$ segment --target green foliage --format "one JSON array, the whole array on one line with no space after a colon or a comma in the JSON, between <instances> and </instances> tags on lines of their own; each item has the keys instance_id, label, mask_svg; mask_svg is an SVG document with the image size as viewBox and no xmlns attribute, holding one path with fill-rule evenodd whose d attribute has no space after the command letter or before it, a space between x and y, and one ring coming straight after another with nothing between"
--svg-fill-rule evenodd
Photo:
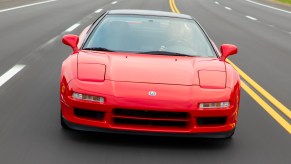
<instances>
[{"instance_id":1,"label":"green foliage","mask_svg":"<svg viewBox=\"0 0 291 164\"><path fill-rule=\"evenodd\" d=\"M275 0L283 3L291 4L291 0Z\"/></svg>"}]
</instances>

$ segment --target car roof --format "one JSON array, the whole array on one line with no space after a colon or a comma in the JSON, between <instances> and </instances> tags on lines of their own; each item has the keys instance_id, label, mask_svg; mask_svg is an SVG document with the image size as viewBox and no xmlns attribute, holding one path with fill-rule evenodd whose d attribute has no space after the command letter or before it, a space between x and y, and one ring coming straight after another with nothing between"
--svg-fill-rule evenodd
<instances>
[{"instance_id":1,"label":"car roof","mask_svg":"<svg viewBox=\"0 0 291 164\"><path fill-rule=\"evenodd\" d=\"M177 18L190 19L194 19L191 16L183 14L179 14L171 12L160 11L150 10L140 10L125 9L121 10L112 10L108 11L108 14L113 15L140 15L157 16L161 16Z\"/></svg>"}]
</instances>

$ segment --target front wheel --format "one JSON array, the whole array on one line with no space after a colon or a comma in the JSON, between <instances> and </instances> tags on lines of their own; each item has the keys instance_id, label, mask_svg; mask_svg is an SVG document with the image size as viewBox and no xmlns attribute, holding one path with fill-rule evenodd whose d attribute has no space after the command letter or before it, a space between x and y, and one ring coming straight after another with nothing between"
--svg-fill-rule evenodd
<instances>
[{"instance_id":1,"label":"front wheel","mask_svg":"<svg viewBox=\"0 0 291 164\"><path fill-rule=\"evenodd\" d=\"M231 139L235 132L235 127L232 132L227 136L224 137L224 139Z\"/></svg>"},{"instance_id":2,"label":"front wheel","mask_svg":"<svg viewBox=\"0 0 291 164\"><path fill-rule=\"evenodd\" d=\"M62 113L60 113L60 117L61 127L66 130L70 130L69 126L65 123L63 116L62 118Z\"/></svg>"}]
</instances>

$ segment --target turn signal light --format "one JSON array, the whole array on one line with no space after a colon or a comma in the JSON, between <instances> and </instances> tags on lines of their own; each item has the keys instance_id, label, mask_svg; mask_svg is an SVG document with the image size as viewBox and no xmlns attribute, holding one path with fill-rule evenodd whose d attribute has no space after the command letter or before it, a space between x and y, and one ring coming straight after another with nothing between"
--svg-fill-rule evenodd
<instances>
[{"instance_id":1,"label":"turn signal light","mask_svg":"<svg viewBox=\"0 0 291 164\"><path fill-rule=\"evenodd\" d=\"M212 102L210 103L200 103L199 106L201 109L210 108L226 108L230 106L230 103L228 102Z\"/></svg>"},{"instance_id":2,"label":"turn signal light","mask_svg":"<svg viewBox=\"0 0 291 164\"><path fill-rule=\"evenodd\" d=\"M83 94L78 93L74 92L72 95L73 98L81 100L91 101L95 102L104 103L105 100L104 97L99 96L95 96Z\"/></svg>"}]
</instances>

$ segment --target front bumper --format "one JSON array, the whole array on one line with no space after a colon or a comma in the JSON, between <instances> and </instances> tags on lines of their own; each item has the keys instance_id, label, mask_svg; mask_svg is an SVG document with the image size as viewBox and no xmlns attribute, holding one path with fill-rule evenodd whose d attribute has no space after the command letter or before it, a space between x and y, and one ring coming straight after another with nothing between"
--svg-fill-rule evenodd
<instances>
[{"instance_id":1,"label":"front bumper","mask_svg":"<svg viewBox=\"0 0 291 164\"><path fill-rule=\"evenodd\" d=\"M227 88L222 90L215 90L213 95L213 90L207 89L203 90L198 86L171 86L152 84L132 84L112 82L106 82L100 86L89 83L75 84L81 82L77 81L72 87L68 87L65 93L61 95L61 108L62 116L68 125L73 129L91 131L109 131L118 132L122 131L128 133L153 133L158 135L173 134L178 135L201 136L229 135L234 129L236 125L238 113L238 108L233 91ZM228 108L222 109L199 109L199 102L208 101L215 101L219 100L230 101L232 105ZM92 95L104 96L106 101L104 104L78 100L71 97L73 91L76 92ZM148 98L143 92L151 89L157 90L161 97ZM130 111L125 114L116 113L116 109L125 109ZM93 112L94 117L86 117ZM87 89L88 85L92 85L91 89ZM88 112L82 115L82 111ZM94 88L98 93L94 93ZM230 97L224 96L229 94ZM101 93L103 89L105 93ZM174 94L166 94L168 93L176 93ZM158 111L159 113L154 113Z\"/></svg>"},{"instance_id":2,"label":"front bumper","mask_svg":"<svg viewBox=\"0 0 291 164\"><path fill-rule=\"evenodd\" d=\"M78 108L69 106L61 102L63 118L70 124L78 125L82 125L90 127L105 129L119 130L140 132L163 133L191 134L198 133L215 133L228 132L234 129L236 125L237 112L232 113L228 113L224 111L219 114L211 112L203 111L189 111L185 110L183 111L179 110L179 112L183 112L189 115L183 119L169 118L161 119L145 117L144 118L136 117L126 117L115 116L114 111L115 107L109 107L103 106L98 108L88 110L87 109L83 111L92 111L102 113L101 115L94 118L80 115L75 111L80 109L80 105ZM220 122L211 124L211 122L205 124L201 123L201 117L206 119L211 118L222 118ZM146 121L146 126L144 122L137 122L135 125L135 122L118 122L115 120L116 118L120 119L139 120L141 119ZM158 121L157 124L147 124L147 123ZM174 125L178 122L181 124ZM169 111L172 112L178 112L176 111ZM163 120L165 122L163 125ZM183 122L182 124L179 122ZM164 124L170 124L168 125Z\"/></svg>"}]
</instances>

